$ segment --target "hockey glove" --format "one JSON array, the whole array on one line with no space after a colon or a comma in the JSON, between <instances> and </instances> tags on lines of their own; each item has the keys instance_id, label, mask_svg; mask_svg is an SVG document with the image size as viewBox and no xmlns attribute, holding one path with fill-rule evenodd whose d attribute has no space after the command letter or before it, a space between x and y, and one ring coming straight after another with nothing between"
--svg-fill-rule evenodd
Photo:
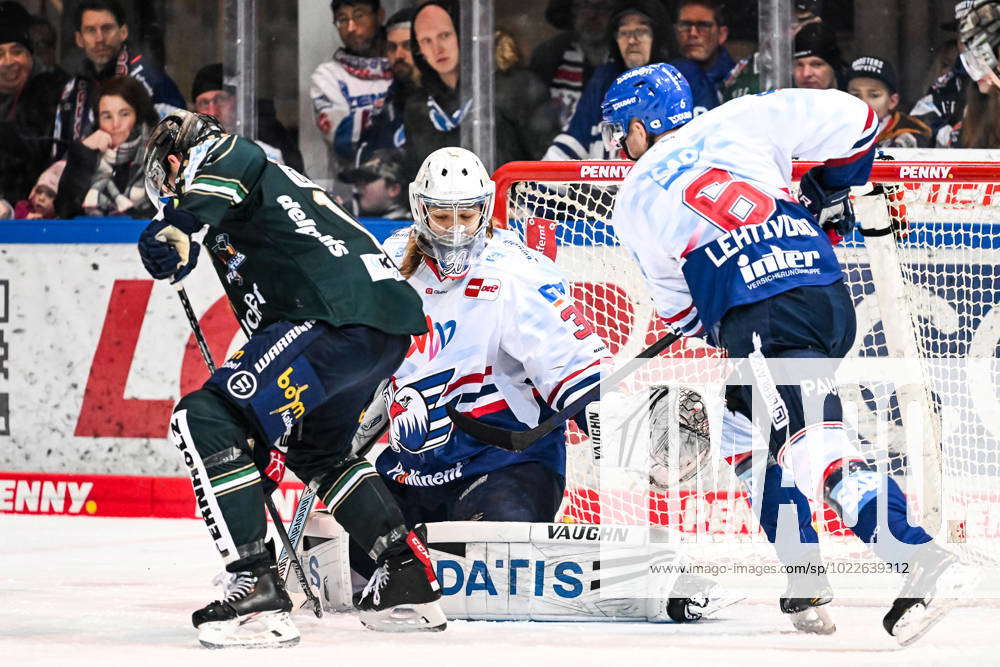
<instances>
[{"instance_id":1,"label":"hockey glove","mask_svg":"<svg viewBox=\"0 0 1000 667\"><path fill-rule=\"evenodd\" d=\"M850 187L829 190L822 184L823 166L811 168L801 179L799 201L807 210L815 216L820 226L830 234L832 242L836 243L853 232L856 221L854 211L850 199Z\"/></svg>"},{"instance_id":2,"label":"hockey glove","mask_svg":"<svg viewBox=\"0 0 1000 667\"><path fill-rule=\"evenodd\" d=\"M162 219L154 219L141 234L138 243L139 253L144 266L153 278L160 279L172 277L171 283L177 283L189 274L195 267L200 250L200 244L191 241L190 235L202 227L191 214L176 210L172 204L167 204L162 210Z\"/></svg>"}]
</instances>

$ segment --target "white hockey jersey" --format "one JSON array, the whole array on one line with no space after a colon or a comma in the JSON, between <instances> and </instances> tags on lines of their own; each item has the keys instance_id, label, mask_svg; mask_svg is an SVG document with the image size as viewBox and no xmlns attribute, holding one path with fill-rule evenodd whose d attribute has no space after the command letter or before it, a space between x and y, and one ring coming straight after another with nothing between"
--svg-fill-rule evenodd
<instances>
[{"instance_id":1,"label":"white hockey jersey","mask_svg":"<svg viewBox=\"0 0 1000 667\"><path fill-rule=\"evenodd\" d=\"M349 54L343 49L338 49L333 60L320 64L312 74L310 91L316 123L324 138L338 157L347 160L352 158L362 132L369 126L374 110L382 105L387 91L392 81L392 73L386 58L366 58Z\"/></svg>"},{"instance_id":2,"label":"white hockey jersey","mask_svg":"<svg viewBox=\"0 0 1000 667\"><path fill-rule=\"evenodd\" d=\"M376 461L379 472L402 484L432 487L527 461L539 461L561 476L565 474L565 428L559 428L520 454L485 445L453 427L444 407L455 400L459 410L492 425L520 431L534 426L591 388L600 378L602 360L611 360L606 346L575 305L567 281L552 261L522 245L514 233L498 229L470 270L462 279L439 279L429 261L424 263L408 281L422 297L429 333L415 337L405 359L388 386L385 397L390 421L389 445ZM392 235L383 246L397 264L401 262L409 229Z\"/></svg>"},{"instance_id":3,"label":"white hockey jersey","mask_svg":"<svg viewBox=\"0 0 1000 667\"><path fill-rule=\"evenodd\" d=\"M719 322L728 308L757 301L803 285L827 285L843 277L827 236L809 212L790 196L792 158L826 162L825 184L840 187L864 184L869 176L878 128L877 117L863 101L841 92L791 89L738 98L695 118L676 132L661 139L637 161L623 183L616 198L613 220L615 232L640 266L659 313L679 334L694 335L706 330L710 342L717 345L716 335Z\"/></svg>"}]
</instances>

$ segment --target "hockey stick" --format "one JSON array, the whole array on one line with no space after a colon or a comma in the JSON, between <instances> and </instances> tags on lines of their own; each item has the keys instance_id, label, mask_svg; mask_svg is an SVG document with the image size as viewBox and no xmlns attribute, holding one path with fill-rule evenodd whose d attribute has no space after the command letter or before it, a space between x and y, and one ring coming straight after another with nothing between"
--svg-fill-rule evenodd
<instances>
[{"instance_id":1,"label":"hockey stick","mask_svg":"<svg viewBox=\"0 0 1000 667\"><path fill-rule=\"evenodd\" d=\"M313 608L314 614L318 617L322 617L322 607L319 600L310 587L306 578L300 561L295 553L281 518L270 496L264 495L265 505L270 515L279 538L288 554L299 584ZM181 302L190 327L209 370L213 375L216 371L216 367L204 336L185 289L179 281L174 286Z\"/></svg>"},{"instance_id":2,"label":"hockey stick","mask_svg":"<svg viewBox=\"0 0 1000 667\"><path fill-rule=\"evenodd\" d=\"M604 378L600 382L559 411L535 427L524 431L513 431L489 425L458 411L455 407L457 400L446 405L446 410L453 423L460 429L477 440L506 450L518 452L526 449L539 439L556 429L582 410L590 403L599 399L603 391L614 386L637 369L645 359L653 358L680 338L679 334L669 333L644 350L619 369Z\"/></svg>"}]
</instances>

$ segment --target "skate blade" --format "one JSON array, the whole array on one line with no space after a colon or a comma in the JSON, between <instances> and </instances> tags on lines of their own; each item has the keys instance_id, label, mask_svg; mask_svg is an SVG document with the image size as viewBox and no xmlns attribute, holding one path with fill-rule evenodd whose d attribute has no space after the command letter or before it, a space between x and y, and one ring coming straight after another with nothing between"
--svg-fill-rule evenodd
<instances>
[{"instance_id":1,"label":"skate blade","mask_svg":"<svg viewBox=\"0 0 1000 667\"><path fill-rule=\"evenodd\" d=\"M374 631L393 632L442 631L447 627L447 620L438 601L422 604L404 604L380 611L360 611L360 620L365 627Z\"/></svg>"},{"instance_id":2,"label":"skate blade","mask_svg":"<svg viewBox=\"0 0 1000 667\"><path fill-rule=\"evenodd\" d=\"M205 623L199 626L198 640L206 648L214 649L231 648L282 648L294 646L300 641L300 635L287 612L263 612L232 620Z\"/></svg>"},{"instance_id":3,"label":"skate blade","mask_svg":"<svg viewBox=\"0 0 1000 667\"><path fill-rule=\"evenodd\" d=\"M962 563L956 563L942 574L937 584L937 589L949 597L935 597L917 604L906 610L893 627L891 634L900 646L909 646L921 638L967 595L972 595L981 577L981 572Z\"/></svg>"},{"instance_id":4,"label":"skate blade","mask_svg":"<svg viewBox=\"0 0 1000 667\"><path fill-rule=\"evenodd\" d=\"M798 631L811 634L829 635L836 632L836 627L830 614L823 605L818 607L812 607L789 615L791 621L793 625Z\"/></svg>"},{"instance_id":5,"label":"skate blade","mask_svg":"<svg viewBox=\"0 0 1000 667\"><path fill-rule=\"evenodd\" d=\"M706 604L700 611L703 618L708 618L713 616L720 611L724 609L732 606L746 599L746 595L720 595L716 597L709 597Z\"/></svg>"}]
</instances>

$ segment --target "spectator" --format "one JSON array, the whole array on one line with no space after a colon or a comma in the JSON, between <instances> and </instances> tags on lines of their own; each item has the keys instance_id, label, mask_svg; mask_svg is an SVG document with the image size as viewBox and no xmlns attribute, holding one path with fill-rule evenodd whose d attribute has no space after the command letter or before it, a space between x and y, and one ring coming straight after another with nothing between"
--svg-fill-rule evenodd
<instances>
[{"instance_id":1,"label":"spectator","mask_svg":"<svg viewBox=\"0 0 1000 667\"><path fill-rule=\"evenodd\" d=\"M696 114L716 107L723 101L722 94L723 83L735 65L725 45L729 32L722 4L716 0L680 0L675 27L679 46L682 57L670 62L681 72L690 85Z\"/></svg>"},{"instance_id":2,"label":"spectator","mask_svg":"<svg viewBox=\"0 0 1000 667\"><path fill-rule=\"evenodd\" d=\"M413 58L420 73L421 87L406 100L404 123L407 147L404 164L404 181L410 182L425 157L438 148L460 145L460 125L472 101L461 102L459 86L460 68L458 32L458 5L447 0L428 0L419 6L414 15L410 39L418 46ZM558 130L558 118L544 83L530 71L519 66L519 56L513 39L499 31L496 35L495 114L496 163L503 164L510 161L539 159L541 152Z\"/></svg>"},{"instance_id":3,"label":"spectator","mask_svg":"<svg viewBox=\"0 0 1000 667\"><path fill-rule=\"evenodd\" d=\"M918 100L909 113L931 127L935 147L945 148L957 145L962 124L969 85L969 77L960 59L956 56L947 72L938 76L927 90L925 96ZM971 7L971 0L966 0L955 4L955 21L941 26L945 30L956 31Z\"/></svg>"},{"instance_id":4,"label":"spectator","mask_svg":"<svg viewBox=\"0 0 1000 667\"><path fill-rule=\"evenodd\" d=\"M964 148L1000 148L1000 90L984 78L966 87L966 97L962 121L954 128L955 136L952 144Z\"/></svg>"},{"instance_id":5,"label":"spectator","mask_svg":"<svg viewBox=\"0 0 1000 667\"><path fill-rule=\"evenodd\" d=\"M5 220L13 218L13 209L8 201L0 197L0 220Z\"/></svg>"},{"instance_id":6,"label":"spectator","mask_svg":"<svg viewBox=\"0 0 1000 667\"><path fill-rule=\"evenodd\" d=\"M671 55L672 35L666 11L659 0L618 0L610 20L608 38L613 60L596 69L579 100L573 116L560 135L555 138L544 155L543 160L612 159L619 157L608 152L601 137L599 126L602 119L601 106L605 92L618 75L626 70L653 62L668 61Z\"/></svg>"},{"instance_id":7,"label":"spectator","mask_svg":"<svg viewBox=\"0 0 1000 667\"><path fill-rule=\"evenodd\" d=\"M43 72L62 71L56 61L56 54L57 36L54 28L48 20L40 17L32 17L29 27L29 33L32 40L36 63Z\"/></svg>"},{"instance_id":8,"label":"spectator","mask_svg":"<svg viewBox=\"0 0 1000 667\"><path fill-rule=\"evenodd\" d=\"M50 164L52 143L50 132L61 90L65 82L65 76L59 72L43 72L34 58L26 11L6 5L0 8L0 196L15 202L26 198L39 175Z\"/></svg>"},{"instance_id":9,"label":"spectator","mask_svg":"<svg viewBox=\"0 0 1000 667\"><path fill-rule=\"evenodd\" d=\"M403 116L406 100L416 87L419 79L412 54L411 34L413 9L407 8L393 14L386 22L386 40L387 56L393 79L381 104L377 104L369 127L362 133L356 155L367 155L371 150L385 148L402 148L405 143L405 133L403 127Z\"/></svg>"},{"instance_id":10,"label":"spectator","mask_svg":"<svg viewBox=\"0 0 1000 667\"><path fill-rule=\"evenodd\" d=\"M74 217L82 213L95 216L127 215L133 217L146 217L154 212L145 192L143 166L143 149L150 130L159 120L144 86L135 78L124 76L108 79L101 84L97 94L98 129L81 141L73 143L67 152L66 167L61 179L56 200L56 210L60 218Z\"/></svg>"},{"instance_id":11,"label":"spectator","mask_svg":"<svg viewBox=\"0 0 1000 667\"><path fill-rule=\"evenodd\" d=\"M55 157L61 157L71 144L91 135L94 130L95 97L100 83L115 77L126 76L133 77L144 86L151 98L155 109L161 116L177 108L187 108L184 99L173 80L128 42L129 28L124 11L117 0L84 0L78 4L75 14L75 42L85 53L80 72L72 78L63 91L52 134L57 141Z\"/></svg>"},{"instance_id":12,"label":"spectator","mask_svg":"<svg viewBox=\"0 0 1000 667\"><path fill-rule=\"evenodd\" d=\"M55 218L55 204L60 180L66 164L65 160L61 160L52 164L41 174L26 200L20 201L16 204L13 217L17 219L38 219Z\"/></svg>"},{"instance_id":13,"label":"spectator","mask_svg":"<svg viewBox=\"0 0 1000 667\"><path fill-rule=\"evenodd\" d=\"M607 27L614 5L612 0L550 0L545 12L546 21L563 32L537 46L531 56L530 68L549 86L551 95L560 113L560 127L565 127L572 116L577 103L595 68L607 62L609 57L609 47L607 39Z\"/></svg>"},{"instance_id":14,"label":"spectator","mask_svg":"<svg viewBox=\"0 0 1000 667\"><path fill-rule=\"evenodd\" d=\"M397 220L408 219L410 214L402 181L402 152L392 148L373 149L369 158L354 168L345 170L337 176L341 180L354 185L353 212L355 216L381 218Z\"/></svg>"},{"instance_id":15,"label":"spectator","mask_svg":"<svg viewBox=\"0 0 1000 667\"><path fill-rule=\"evenodd\" d=\"M845 89L845 69L836 40L836 36L832 29L822 22L805 25L796 35L793 48L794 68L793 75L795 87L817 89Z\"/></svg>"},{"instance_id":16,"label":"spectator","mask_svg":"<svg viewBox=\"0 0 1000 667\"><path fill-rule=\"evenodd\" d=\"M759 52L755 52L750 56L741 59L728 74L722 86L722 95L723 101L728 101L745 95L758 93L762 91L758 61ZM822 0L795 0L792 27L792 35L797 35L799 31L807 25L821 22Z\"/></svg>"},{"instance_id":17,"label":"spectator","mask_svg":"<svg viewBox=\"0 0 1000 667\"><path fill-rule=\"evenodd\" d=\"M236 90L234 86L224 84L223 65L219 62L202 67L196 74L192 86L191 94L194 108L197 112L215 116L226 131L231 133L235 130L236 112ZM257 117L257 137L255 141L264 151L268 158L280 164L285 164L301 172L303 168L302 158L290 134L277 118L272 100L258 99L256 103Z\"/></svg>"},{"instance_id":18,"label":"spectator","mask_svg":"<svg viewBox=\"0 0 1000 667\"><path fill-rule=\"evenodd\" d=\"M863 100L871 107L878 117L880 132L877 140L878 146L905 148L928 147L931 142L931 130L925 123L897 110L900 99L895 71L891 64L878 58L868 56L857 58L852 62L848 77L847 92Z\"/></svg>"},{"instance_id":19,"label":"spectator","mask_svg":"<svg viewBox=\"0 0 1000 667\"><path fill-rule=\"evenodd\" d=\"M332 0L331 9L343 46L337 49L331 61L320 64L312 74L310 91L316 123L329 147L329 164L331 175L335 175L341 166L348 166L353 158L363 131L367 128L372 112L383 100L392 79L392 72L385 54L384 13L378 0Z\"/></svg>"}]
</instances>

